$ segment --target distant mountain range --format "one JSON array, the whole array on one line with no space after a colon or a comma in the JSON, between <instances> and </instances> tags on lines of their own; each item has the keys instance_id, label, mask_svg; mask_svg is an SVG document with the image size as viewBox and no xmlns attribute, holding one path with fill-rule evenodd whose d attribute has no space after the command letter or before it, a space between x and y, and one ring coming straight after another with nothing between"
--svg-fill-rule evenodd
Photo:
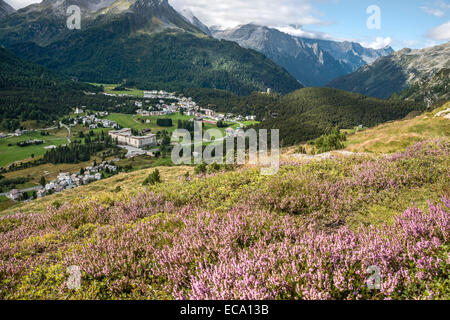
<instances>
[{"instance_id":1,"label":"distant mountain range","mask_svg":"<svg viewBox=\"0 0 450 320\"><path fill-rule=\"evenodd\" d=\"M218 40L208 36L202 30L172 8L166 0L45 0L41 3L32 5L18 11L0 21L0 44L10 49L20 57L47 67L63 75L74 77L87 82L118 83L126 82L131 85L177 90L188 87L201 87L223 89L239 94L248 94L254 91L264 91L269 87L278 92L285 93L301 88L301 84L284 69L260 53L243 48L232 42ZM74 3L82 9L81 30L69 30L66 25L66 8Z\"/></svg>"},{"instance_id":2,"label":"distant mountain range","mask_svg":"<svg viewBox=\"0 0 450 320\"><path fill-rule=\"evenodd\" d=\"M10 6L9 4L2 0L0 0L0 19L15 12L15 9Z\"/></svg>"},{"instance_id":3,"label":"distant mountain range","mask_svg":"<svg viewBox=\"0 0 450 320\"><path fill-rule=\"evenodd\" d=\"M302 38L290 35L275 29L253 24L246 24L230 30L221 31L213 30L213 35L218 38L236 42L243 47L253 49L263 53L275 62L287 69L294 77L307 86L322 86L336 78L350 73L365 65L373 62L380 57L388 55L394 52L392 48L388 47L378 50L363 47L359 44L354 42L340 42L325 40Z\"/></svg>"},{"instance_id":4,"label":"distant mountain range","mask_svg":"<svg viewBox=\"0 0 450 320\"><path fill-rule=\"evenodd\" d=\"M187 88L206 88L226 90L239 95L246 95L254 91L264 91L268 88L284 94L306 86L327 86L381 98L397 97L419 101L431 102L448 97L448 76L450 51L448 44L420 50L405 49L395 53L391 47L377 50L366 48L355 42L344 42L296 37L272 28L250 24L240 26L230 30L219 30L205 25L190 11L185 10L179 13L164 0L44 0L40 3L31 5L16 12L2 0L0 0L1 13L5 13L0 21L0 43L22 58L44 66L60 74L87 82L126 83L131 86L162 88L172 90L183 90ZM66 8L74 3L82 9L82 30L69 30L66 25Z\"/></svg>"},{"instance_id":5,"label":"distant mountain range","mask_svg":"<svg viewBox=\"0 0 450 320\"><path fill-rule=\"evenodd\" d=\"M327 86L344 90L361 93L367 95L382 98L388 98L394 94L413 88L403 96L407 99L418 95L424 98L427 96L436 100L439 96L433 98L432 86L441 87L443 91L447 90L447 96L450 88L448 87L449 81L448 77L449 73L444 70L450 69L450 41L445 44L420 50L404 49L382 58L369 65L363 67L353 73L334 80ZM426 88L432 91L427 94ZM423 91L421 95L419 91Z\"/></svg>"}]
</instances>

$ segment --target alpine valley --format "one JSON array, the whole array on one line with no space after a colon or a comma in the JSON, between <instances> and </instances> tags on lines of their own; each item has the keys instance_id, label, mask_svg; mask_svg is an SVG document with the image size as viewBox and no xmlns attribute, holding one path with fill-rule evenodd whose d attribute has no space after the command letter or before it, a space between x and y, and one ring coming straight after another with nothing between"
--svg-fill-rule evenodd
<instances>
[{"instance_id":1,"label":"alpine valley","mask_svg":"<svg viewBox=\"0 0 450 320\"><path fill-rule=\"evenodd\" d=\"M358 9L363 1L251 1L161 0L0 0L0 300L168 300L153 305L151 311L161 311L167 319L250 316L282 319L281 311L304 306L293 303L272 308L272 300L450 300L450 44L445 23L439 26L437 21L447 19L448 1L426 1L440 10L421 7L420 0L408 0L408 7L421 18L420 23L401 10L384 13L401 1L383 1L383 31L364 29L366 8ZM189 300L256 300L262 303L194 303ZM417 42L418 49L401 48L399 44ZM80 28L76 24L78 7L81 11ZM305 32L314 24L320 31Z\"/></svg>"}]
</instances>

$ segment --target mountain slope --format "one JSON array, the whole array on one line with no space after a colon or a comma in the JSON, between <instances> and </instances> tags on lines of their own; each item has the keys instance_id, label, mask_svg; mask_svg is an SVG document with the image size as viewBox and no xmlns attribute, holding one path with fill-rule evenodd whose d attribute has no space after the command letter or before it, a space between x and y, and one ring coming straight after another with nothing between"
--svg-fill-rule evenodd
<instances>
[{"instance_id":1,"label":"mountain slope","mask_svg":"<svg viewBox=\"0 0 450 320\"><path fill-rule=\"evenodd\" d=\"M30 89L51 90L61 87L70 88L79 91L87 90L98 91L97 87L86 84L75 82L62 77L55 74L41 66L26 61L16 56L12 53L5 49L0 47L0 90Z\"/></svg>"},{"instance_id":2,"label":"mountain slope","mask_svg":"<svg viewBox=\"0 0 450 320\"><path fill-rule=\"evenodd\" d=\"M84 96L84 91L97 92L99 88L87 84L75 82L54 74L41 66L22 60L8 51L0 47L0 125L4 125L3 121L10 119L15 120L19 119L23 120L48 120L63 115L71 110Z\"/></svg>"},{"instance_id":3,"label":"mountain slope","mask_svg":"<svg viewBox=\"0 0 450 320\"><path fill-rule=\"evenodd\" d=\"M9 15L15 12L15 9L13 8L7 3L3 0L0 0L0 19Z\"/></svg>"},{"instance_id":4,"label":"mountain slope","mask_svg":"<svg viewBox=\"0 0 450 320\"><path fill-rule=\"evenodd\" d=\"M450 102L443 106L430 112L425 113L413 118L401 120L380 125L376 127L350 134L347 139L346 146L346 150L353 152L393 153L399 151L403 151L408 147L420 141L445 138L450 136ZM447 113L439 114L447 110Z\"/></svg>"},{"instance_id":5,"label":"mountain slope","mask_svg":"<svg viewBox=\"0 0 450 320\"><path fill-rule=\"evenodd\" d=\"M372 62L381 57L394 51L390 48L379 50L367 49L356 43L344 42L341 43L332 41L301 38L290 35L271 28L250 24L246 24L238 27L234 29L222 31L214 31L214 36L218 38L236 42L243 47L253 49L263 53L268 57L288 70L294 77L307 86L321 86L336 78L354 71L366 64Z\"/></svg>"},{"instance_id":6,"label":"mountain slope","mask_svg":"<svg viewBox=\"0 0 450 320\"><path fill-rule=\"evenodd\" d=\"M125 81L149 87L165 88L176 90L187 87L205 87L229 90L238 94L247 94L253 91L265 91L267 87L283 93L292 91L302 87L296 80L283 69L259 53L241 48L237 44L210 38L174 10L166 0L121 0L92 13L87 6L85 10L88 14L82 21L82 30L70 30L65 27L65 17L57 14L66 4L80 1L66 1L61 5L54 0L47 0L42 3L27 7L0 23L0 41L21 57L43 65L61 74L74 77L86 82L119 83ZM30 24L36 27L30 28Z\"/></svg>"},{"instance_id":7,"label":"mountain slope","mask_svg":"<svg viewBox=\"0 0 450 320\"><path fill-rule=\"evenodd\" d=\"M327 52L337 60L347 66L351 71L355 71L364 65L371 64L379 58L393 53L394 51L390 46L380 49L366 48L359 44L360 43L346 41L340 42L328 40L314 39L302 38L302 41L313 45L317 44L322 50Z\"/></svg>"},{"instance_id":8,"label":"mountain slope","mask_svg":"<svg viewBox=\"0 0 450 320\"><path fill-rule=\"evenodd\" d=\"M212 34L209 28L201 21L194 15L192 11L188 9L185 9L181 11L180 14L182 14L184 18L186 18L188 22L189 22L200 30L204 32L206 34L210 36L212 36Z\"/></svg>"},{"instance_id":9,"label":"mountain slope","mask_svg":"<svg viewBox=\"0 0 450 320\"><path fill-rule=\"evenodd\" d=\"M382 58L370 65L365 66L353 73L330 82L327 86L344 90L356 92L380 98L387 98L394 94L404 90L412 86L427 82L443 69L450 68L450 42L442 45L419 50L404 49L388 56Z\"/></svg>"},{"instance_id":10,"label":"mountain slope","mask_svg":"<svg viewBox=\"0 0 450 320\"><path fill-rule=\"evenodd\" d=\"M448 267L444 260L448 258L449 182L450 171L448 156L450 148L448 139L419 144L405 152L389 157L356 157L322 162L297 160L282 164L277 175L263 177L257 167L185 178L182 173L193 172L187 168L161 168L162 183L147 187L140 185L150 170L121 175L18 206L0 217L0 235L2 239L0 262L4 270L0 279L0 299L9 300L27 299L44 300L113 300L117 299L186 300L276 300L326 299L333 300L385 300L448 299ZM382 265L384 278L390 284L378 290L367 290L365 270L371 265ZM73 290L67 286L67 266L77 266L82 272L81 290ZM173 308L167 311L170 320L176 318L179 310Z\"/></svg>"},{"instance_id":11,"label":"mountain slope","mask_svg":"<svg viewBox=\"0 0 450 320\"><path fill-rule=\"evenodd\" d=\"M444 68L431 77L425 80L419 81L411 86L411 87L399 93L392 96L393 99L400 99L411 100L419 102L423 102L429 105L439 101L446 101L450 100L450 68Z\"/></svg>"},{"instance_id":12,"label":"mountain slope","mask_svg":"<svg viewBox=\"0 0 450 320\"><path fill-rule=\"evenodd\" d=\"M280 129L280 137L284 145L290 145L316 138L322 134L330 131L333 127L337 126L343 129L350 129L360 125L371 127L392 120L402 119L413 111L422 111L426 108L422 105L410 102L383 100L335 89L323 88L305 88L289 94L281 98L278 108L271 111L272 116L268 116L258 127L265 128Z\"/></svg>"}]
</instances>

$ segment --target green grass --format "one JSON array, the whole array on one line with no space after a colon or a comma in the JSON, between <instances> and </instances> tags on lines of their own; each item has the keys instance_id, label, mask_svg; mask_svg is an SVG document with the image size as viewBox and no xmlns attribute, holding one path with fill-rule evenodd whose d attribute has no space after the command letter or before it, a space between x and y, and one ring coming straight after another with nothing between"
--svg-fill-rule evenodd
<instances>
[{"instance_id":1,"label":"green grass","mask_svg":"<svg viewBox=\"0 0 450 320\"><path fill-rule=\"evenodd\" d=\"M155 132L165 130L171 133L177 129L177 120L188 120L194 117L183 115L176 113L171 115L165 116L155 116L145 117L137 115L114 113L107 116L106 119L117 122L121 126L125 128L131 128L140 130L145 129L151 129ZM168 118L172 119L173 123L173 127L161 127L156 124L157 120L162 118ZM221 132L224 137L226 135L225 130L228 128L218 128L216 125L208 123L203 123L202 125L204 130L217 129ZM240 125L236 123L228 123L232 129L237 129ZM259 122L253 121L247 121L242 123L246 126L258 123ZM144 119L144 123L141 122L140 119ZM146 123L146 120L150 120L150 123Z\"/></svg>"},{"instance_id":2,"label":"green grass","mask_svg":"<svg viewBox=\"0 0 450 320\"><path fill-rule=\"evenodd\" d=\"M246 127L254 125L261 123L257 121L244 121L243 123L245 127ZM240 125L236 125L236 129L238 126Z\"/></svg>"},{"instance_id":3,"label":"green grass","mask_svg":"<svg viewBox=\"0 0 450 320\"><path fill-rule=\"evenodd\" d=\"M127 88L126 87L127 91L116 91L113 89L120 85L116 84L106 84L90 83L93 85L99 86L103 85L104 89L104 92L110 94L115 94L117 95L122 94L126 94L131 96L140 98L144 98L144 91L133 88Z\"/></svg>"},{"instance_id":4,"label":"green grass","mask_svg":"<svg viewBox=\"0 0 450 320\"><path fill-rule=\"evenodd\" d=\"M88 199L109 199L116 201L125 195L135 194L144 190L142 183L149 174L154 171L154 166L149 166L148 168L127 173L121 173L112 177L70 190L66 190L60 193L55 194L26 203L21 202L15 203L4 197L0 197L0 215L15 213L19 211L24 213L37 212L46 212L48 206L57 201L61 203L70 202L79 202ZM188 172L192 175L194 170L192 166L160 166L158 169L164 182L169 182L177 183L178 179L183 176ZM141 161L142 166L145 166L145 161L152 159L135 158L136 163ZM159 163L164 163L165 159L153 159L155 167ZM119 194L114 191L118 186L123 191ZM1 209L2 205L5 208Z\"/></svg>"},{"instance_id":5,"label":"green grass","mask_svg":"<svg viewBox=\"0 0 450 320\"><path fill-rule=\"evenodd\" d=\"M0 211L6 210L7 209L13 206L15 203L9 199L5 196L0 196Z\"/></svg>"},{"instance_id":6,"label":"green grass","mask_svg":"<svg viewBox=\"0 0 450 320\"><path fill-rule=\"evenodd\" d=\"M59 134L47 136L41 136L39 132L34 132L25 134L19 137L13 137L0 140L0 166L4 166L17 161L23 161L21 160L31 159L31 155L34 154L35 158L42 156L47 150L43 148L50 145L60 146L59 145L67 144L67 139ZM33 139L43 140L45 144L39 145L33 145L25 147L18 147L16 143L28 140L35 140ZM9 143L12 146L8 146Z\"/></svg>"},{"instance_id":7,"label":"green grass","mask_svg":"<svg viewBox=\"0 0 450 320\"><path fill-rule=\"evenodd\" d=\"M390 224L394 222L394 218L399 212L403 212L406 208L415 207L425 211L428 206L428 201L438 203L445 194L446 182L436 182L422 187L406 188L399 190L395 193L387 191L379 193L379 198L377 202L367 204L363 206L348 219L347 224L352 228L356 230L362 224L367 226L372 225L377 226L381 226L385 223Z\"/></svg>"}]
</instances>

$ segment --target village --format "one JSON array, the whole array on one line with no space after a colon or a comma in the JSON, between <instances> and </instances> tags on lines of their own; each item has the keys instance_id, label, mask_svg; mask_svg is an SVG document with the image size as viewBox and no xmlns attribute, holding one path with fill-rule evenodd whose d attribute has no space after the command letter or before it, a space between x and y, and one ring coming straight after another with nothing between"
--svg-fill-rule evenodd
<instances>
[{"instance_id":1,"label":"village","mask_svg":"<svg viewBox=\"0 0 450 320\"><path fill-rule=\"evenodd\" d=\"M86 106L76 107L74 114L77 115L75 118L69 118L70 123L69 124L73 126L78 124L90 128L88 129L108 128L119 129L120 127L116 122L103 118L110 114L107 112L97 112L93 114L86 114Z\"/></svg>"},{"instance_id":2,"label":"village","mask_svg":"<svg viewBox=\"0 0 450 320\"><path fill-rule=\"evenodd\" d=\"M105 174L110 175L116 174L118 170L117 166L114 165L114 161L105 161L98 165L95 165L81 169L79 173L69 174L71 173L60 173L56 179L47 183L43 186L31 188L34 194L34 198L42 198L48 195L61 192L65 190L69 190L101 180L105 177ZM14 189L5 195L12 201L23 201L21 200L29 201L33 199L24 198L25 191Z\"/></svg>"},{"instance_id":3,"label":"village","mask_svg":"<svg viewBox=\"0 0 450 320\"><path fill-rule=\"evenodd\" d=\"M230 113L226 114L217 113L210 109L200 107L191 97L178 97L173 93L169 93L165 91L154 91L144 91L144 98L155 98L160 99L158 104L144 108L142 102L136 102L136 106L141 107L136 112L138 115L146 117L155 116L167 116L179 112L182 114L192 117L191 121L196 121L216 125L219 121L228 122L232 122L240 124L241 121L256 121L256 116L252 115L244 117L240 115L236 116ZM237 134L233 128L227 128L227 135L233 135ZM176 100L177 102L173 102L169 105L164 103L164 99ZM243 129L243 124L235 130Z\"/></svg>"},{"instance_id":4,"label":"village","mask_svg":"<svg viewBox=\"0 0 450 320\"><path fill-rule=\"evenodd\" d=\"M109 96L122 97L133 97L132 103L135 108L135 116L117 113L113 115L126 116L140 126L123 127L124 123L115 119L109 111L91 111L88 106L80 106L74 107L72 114L60 120L59 124L55 121L52 127L41 129L19 129L11 133L0 133L0 139L27 136L31 134L64 128L68 130L67 143L71 142L71 131L79 131L80 126L90 130L97 130L106 129L107 133L117 144L121 148L127 151L123 158L128 159L140 156L146 156L154 158L159 155L162 142L155 129L150 129L152 120L159 119L177 119L182 118L191 121L202 122L205 126L216 127L220 121L228 125L222 129L225 136L237 136L243 133L244 126L243 121L256 121L256 116L246 116L218 113L211 109L209 105L205 108L199 105L189 97L178 96L174 93L170 93L163 90L153 90L151 91L143 91L143 98L124 94L102 93ZM28 201L82 186L102 179L118 172L118 167L113 164L121 159L116 159L91 166L74 173L59 172L57 178L42 185L20 190L16 189L11 190L3 195L15 202L20 201ZM57 146L40 139L29 139L17 142L17 146L26 147L45 143L43 149L48 150L57 148Z\"/></svg>"}]
</instances>

